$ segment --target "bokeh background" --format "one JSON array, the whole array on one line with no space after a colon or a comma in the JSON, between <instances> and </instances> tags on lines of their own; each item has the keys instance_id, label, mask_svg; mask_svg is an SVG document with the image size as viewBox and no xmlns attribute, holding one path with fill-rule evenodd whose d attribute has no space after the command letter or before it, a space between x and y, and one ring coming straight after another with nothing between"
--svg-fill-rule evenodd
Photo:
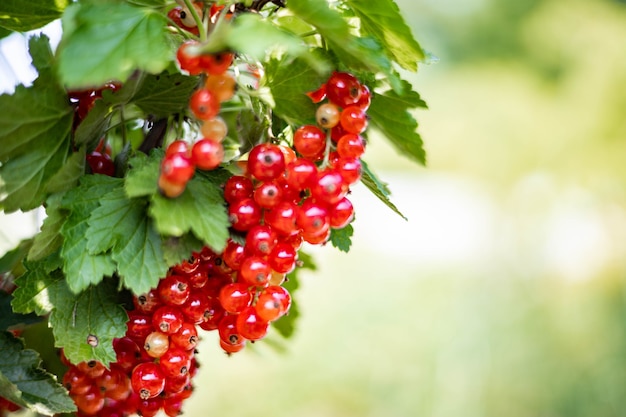
<instances>
[{"instance_id":1,"label":"bokeh background","mask_svg":"<svg viewBox=\"0 0 626 417\"><path fill-rule=\"evenodd\" d=\"M188 416L357 417L595 417L626 416L626 1L611 0L397 0L421 45L439 58L438 63L422 66L418 74L406 74L430 106L416 113L428 155L428 167L414 166L373 133L367 152L368 163L392 188L392 200L409 220L401 219L360 186L353 193L357 216L352 250L347 255L328 247L311 249L319 270L302 272L296 297L300 315L294 337L285 341L275 334L230 358L221 353L214 335L206 334L201 346L202 367L197 378L197 391L184 410ZM37 226L37 217L0 217L0 235L3 251ZM23 40L11 39L0 44L0 82L11 84L11 64L18 61L6 44Z\"/></svg>"}]
</instances>

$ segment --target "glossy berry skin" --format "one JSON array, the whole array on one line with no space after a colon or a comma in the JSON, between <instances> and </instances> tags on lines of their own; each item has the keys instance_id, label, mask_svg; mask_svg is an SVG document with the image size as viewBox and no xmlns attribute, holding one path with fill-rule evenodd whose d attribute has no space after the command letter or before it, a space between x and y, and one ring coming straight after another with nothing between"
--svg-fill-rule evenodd
<instances>
[{"instance_id":1,"label":"glossy berry skin","mask_svg":"<svg viewBox=\"0 0 626 417\"><path fill-rule=\"evenodd\" d=\"M153 362L145 362L136 366L133 370L131 376L131 385L134 392L138 394L140 398L144 400L158 396L163 391L165 384L165 377L159 365Z\"/></svg>"},{"instance_id":2,"label":"glossy berry skin","mask_svg":"<svg viewBox=\"0 0 626 417\"><path fill-rule=\"evenodd\" d=\"M340 120L341 125L345 130L350 133L359 134L365 130L368 124L367 117L365 113L359 106L354 105L346 107L341 113Z\"/></svg>"},{"instance_id":3,"label":"glossy berry skin","mask_svg":"<svg viewBox=\"0 0 626 417\"><path fill-rule=\"evenodd\" d=\"M318 103L322 101L326 98L326 86L324 83L319 89L312 91L306 93L306 94L313 102L314 103Z\"/></svg>"},{"instance_id":4,"label":"glossy berry skin","mask_svg":"<svg viewBox=\"0 0 626 417\"><path fill-rule=\"evenodd\" d=\"M365 150L365 143L362 137L357 134L352 133L348 133L340 138L337 144L337 152L340 157L347 158L360 158Z\"/></svg>"},{"instance_id":5,"label":"glossy berry skin","mask_svg":"<svg viewBox=\"0 0 626 417\"><path fill-rule=\"evenodd\" d=\"M131 338L135 341L140 341L140 345L143 345L143 339L149 334L153 331L152 322L152 316L144 314L134 311L128 311L129 320L127 323L127 330L126 335Z\"/></svg>"},{"instance_id":6,"label":"glossy berry skin","mask_svg":"<svg viewBox=\"0 0 626 417\"><path fill-rule=\"evenodd\" d=\"M217 329L221 340L224 344L234 346L239 345L245 343L246 339L237 332L236 323L238 315L229 314L224 316L220 321Z\"/></svg>"},{"instance_id":7,"label":"glossy berry skin","mask_svg":"<svg viewBox=\"0 0 626 417\"><path fill-rule=\"evenodd\" d=\"M200 66L204 72L213 76L220 75L224 74L232 64L234 58L234 54L227 52L218 53L209 55L202 55L200 58Z\"/></svg>"},{"instance_id":8,"label":"glossy berry skin","mask_svg":"<svg viewBox=\"0 0 626 417\"><path fill-rule=\"evenodd\" d=\"M262 294L270 294L281 303L283 309L286 313L288 311L291 305L291 296L287 289L281 286L277 285L273 285L265 288Z\"/></svg>"},{"instance_id":9,"label":"glossy berry skin","mask_svg":"<svg viewBox=\"0 0 626 417\"><path fill-rule=\"evenodd\" d=\"M340 173L332 169L327 169L318 173L317 181L311 189L311 194L313 198L325 204L333 204L337 202L346 195L348 191L348 187Z\"/></svg>"},{"instance_id":10,"label":"glossy berry skin","mask_svg":"<svg viewBox=\"0 0 626 417\"><path fill-rule=\"evenodd\" d=\"M310 125L304 125L297 129L294 133L293 141L295 150L304 157L309 158L314 158L324 152L326 145L326 134L321 129L316 126Z\"/></svg>"},{"instance_id":11,"label":"glossy berry skin","mask_svg":"<svg viewBox=\"0 0 626 417\"><path fill-rule=\"evenodd\" d=\"M354 209L353 205L350 200L346 197L344 197L333 206L330 209L329 215L331 227L339 229L344 227L351 222L354 217Z\"/></svg>"},{"instance_id":12,"label":"glossy berry skin","mask_svg":"<svg viewBox=\"0 0 626 417\"><path fill-rule=\"evenodd\" d=\"M209 299L207 293L201 290L194 289L190 294L186 302L180 308L187 321L196 324L198 324L205 320L205 315L208 314L209 306Z\"/></svg>"},{"instance_id":13,"label":"glossy berry skin","mask_svg":"<svg viewBox=\"0 0 626 417\"><path fill-rule=\"evenodd\" d=\"M162 373L168 378L175 378L183 376L187 374L191 365L191 359L188 352L182 349L175 347L171 347L160 359L159 363Z\"/></svg>"},{"instance_id":14,"label":"glossy berry skin","mask_svg":"<svg viewBox=\"0 0 626 417\"><path fill-rule=\"evenodd\" d=\"M291 235L297 232L296 219L296 205L287 201L283 201L270 210L266 212L264 217L265 223L269 225L279 233L285 235Z\"/></svg>"},{"instance_id":15,"label":"glossy berry skin","mask_svg":"<svg viewBox=\"0 0 626 417\"><path fill-rule=\"evenodd\" d=\"M234 96L236 85L236 81L234 77L228 73L224 73L217 75L211 75L206 79L205 83L205 87L214 93L220 102L226 101L230 99Z\"/></svg>"},{"instance_id":16,"label":"glossy berry skin","mask_svg":"<svg viewBox=\"0 0 626 417\"><path fill-rule=\"evenodd\" d=\"M189 146L187 142L179 139L172 142L168 145L165 152L165 157L173 154L181 154L187 157L191 156L190 155L189 150Z\"/></svg>"},{"instance_id":17,"label":"glossy berry skin","mask_svg":"<svg viewBox=\"0 0 626 417\"><path fill-rule=\"evenodd\" d=\"M359 100L354 104L363 110L363 111L367 111L371 103L371 92L368 87L364 84L361 84L361 92Z\"/></svg>"},{"instance_id":18,"label":"glossy berry skin","mask_svg":"<svg viewBox=\"0 0 626 417\"><path fill-rule=\"evenodd\" d=\"M241 282L235 282L222 287L219 294L219 300L224 310L231 314L235 314L240 312L249 305L252 299L252 295L248 288L248 284Z\"/></svg>"},{"instance_id":19,"label":"glossy berry skin","mask_svg":"<svg viewBox=\"0 0 626 417\"><path fill-rule=\"evenodd\" d=\"M210 298L209 301L209 309L207 310L207 314L205 314L205 320L198 326L204 330L209 331L218 329L218 326L225 313L225 312L220 303L216 298Z\"/></svg>"},{"instance_id":20,"label":"glossy berry skin","mask_svg":"<svg viewBox=\"0 0 626 417\"><path fill-rule=\"evenodd\" d=\"M180 306L186 302L190 293L190 288L188 280L185 276L174 274L172 274L160 280L157 288L157 292L161 300L166 304L172 306Z\"/></svg>"},{"instance_id":21,"label":"glossy berry skin","mask_svg":"<svg viewBox=\"0 0 626 417\"><path fill-rule=\"evenodd\" d=\"M237 316L236 325L237 332L246 339L253 341L262 339L267 333L269 327L269 323L258 316L255 307L250 306L245 309Z\"/></svg>"},{"instance_id":22,"label":"glossy berry skin","mask_svg":"<svg viewBox=\"0 0 626 417\"><path fill-rule=\"evenodd\" d=\"M177 60L181 70L188 72L191 75L197 75L201 73L200 61L199 56L194 56L190 54L189 49L191 47L195 47L200 45L198 41L192 40L188 40L181 45L178 49L176 55Z\"/></svg>"},{"instance_id":23,"label":"glossy berry skin","mask_svg":"<svg viewBox=\"0 0 626 417\"><path fill-rule=\"evenodd\" d=\"M124 371L129 372L138 364L141 357L140 348L131 338L127 337L114 339L113 345L116 355L116 365L124 370Z\"/></svg>"},{"instance_id":24,"label":"glossy berry skin","mask_svg":"<svg viewBox=\"0 0 626 417\"><path fill-rule=\"evenodd\" d=\"M156 331L147 336L144 342L144 349L148 354L150 356L154 358L158 358L162 356L169 348L169 338L166 334Z\"/></svg>"},{"instance_id":25,"label":"glossy berry skin","mask_svg":"<svg viewBox=\"0 0 626 417\"><path fill-rule=\"evenodd\" d=\"M76 367L75 366L71 366L64 375L62 380L64 387L68 390L71 395L80 395L84 394L90 390L91 386L91 379Z\"/></svg>"},{"instance_id":26,"label":"glossy berry skin","mask_svg":"<svg viewBox=\"0 0 626 417\"><path fill-rule=\"evenodd\" d=\"M96 415L104 406L104 397L102 393L99 388L93 385L88 392L73 397L74 402L79 411L86 415Z\"/></svg>"},{"instance_id":27,"label":"glossy berry skin","mask_svg":"<svg viewBox=\"0 0 626 417\"><path fill-rule=\"evenodd\" d=\"M271 273L271 268L267 260L258 256L250 256L244 260L238 274L238 278L247 285L252 286L263 287L268 285Z\"/></svg>"},{"instance_id":28,"label":"glossy berry skin","mask_svg":"<svg viewBox=\"0 0 626 417\"><path fill-rule=\"evenodd\" d=\"M221 143L212 139L204 138L195 142L191 150L191 160L199 169L206 170L212 170L218 167L221 163L224 157L224 149Z\"/></svg>"},{"instance_id":29,"label":"glossy berry skin","mask_svg":"<svg viewBox=\"0 0 626 417\"><path fill-rule=\"evenodd\" d=\"M282 301L273 291L264 291L259 296L255 305L255 309L259 317L263 320L269 322L276 320L281 317L287 312L285 304Z\"/></svg>"},{"instance_id":30,"label":"glossy berry skin","mask_svg":"<svg viewBox=\"0 0 626 417\"><path fill-rule=\"evenodd\" d=\"M358 103L361 95L361 85L357 78L351 74L344 72L336 72L331 75L326 84L326 93L329 101L343 108Z\"/></svg>"},{"instance_id":31,"label":"glossy berry skin","mask_svg":"<svg viewBox=\"0 0 626 417\"><path fill-rule=\"evenodd\" d=\"M224 120L221 117L217 116L211 119L203 121L200 128L201 133L204 137L212 139L219 142L223 141L226 136L228 132L228 128Z\"/></svg>"},{"instance_id":32,"label":"glossy berry skin","mask_svg":"<svg viewBox=\"0 0 626 417\"><path fill-rule=\"evenodd\" d=\"M151 314L159 307L163 304L158 294L156 289L151 289L149 292L133 297L133 303L136 310L144 314Z\"/></svg>"},{"instance_id":33,"label":"glossy berry skin","mask_svg":"<svg viewBox=\"0 0 626 417\"><path fill-rule=\"evenodd\" d=\"M229 219L233 228L240 231L246 231L260 222L262 213L262 209L258 205L252 198L246 198L230 205L228 209Z\"/></svg>"},{"instance_id":34,"label":"glossy berry skin","mask_svg":"<svg viewBox=\"0 0 626 417\"><path fill-rule=\"evenodd\" d=\"M195 91L192 94L189 101L189 107L195 117L201 120L208 120L217 116L220 110L220 103L217 97L209 90L205 88L200 88Z\"/></svg>"},{"instance_id":35,"label":"glossy berry skin","mask_svg":"<svg viewBox=\"0 0 626 417\"><path fill-rule=\"evenodd\" d=\"M111 158L108 154L95 151L86 156L86 160L94 174L100 174L110 176L115 176L115 166Z\"/></svg>"},{"instance_id":36,"label":"glossy berry skin","mask_svg":"<svg viewBox=\"0 0 626 417\"><path fill-rule=\"evenodd\" d=\"M310 188L314 183L317 177L317 167L313 162L305 158L298 158L286 166L285 181L291 187L299 191Z\"/></svg>"},{"instance_id":37,"label":"glossy berry skin","mask_svg":"<svg viewBox=\"0 0 626 417\"><path fill-rule=\"evenodd\" d=\"M174 153L169 155L165 156L161 164L161 175L167 182L178 184L186 184L193 176L196 168L190 158L180 153Z\"/></svg>"},{"instance_id":38,"label":"glossy berry skin","mask_svg":"<svg viewBox=\"0 0 626 417\"><path fill-rule=\"evenodd\" d=\"M263 182L254 190L253 197L255 201L260 207L265 209L269 209L277 205L282 200L283 194L283 188L278 185L276 181L271 181L267 182Z\"/></svg>"},{"instance_id":39,"label":"glossy berry skin","mask_svg":"<svg viewBox=\"0 0 626 417\"><path fill-rule=\"evenodd\" d=\"M340 120L340 116L342 113L339 108L335 104L329 103L325 103L318 107L316 114L316 120L318 125L324 129L330 129L337 125Z\"/></svg>"},{"instance_id":40,"label":"glossy berry skin","mask_svg":"<svg viewBox=\"0 0 626 417\"><path fill-rule=\"evenodd\" d=\"M234 270L239 270L243 261L246 256L244 247L238 243L229 239L223 253L223 258L227 265Z\"/></svg>"},{"instance_id":41,"label":"glossy berry skin","mask_svg":"<svg viewBox=\"0 0 626 417\"><path fill-rule=\"evenodd\" d=\"M198 335L195 324L190 323L184 323L179 331L171 336L171 341L172 345L181 349L185 351L189 351L193 350L196 346L198 341Z\"/></svg>"},{"instance_id":42,"label":"glossy berry skin","mask_svg":"<svg viewBox=\"0 0 626 417\"><path fill-rule=\"evenodd\" d=\"M255 225L247 232L245 246L246 250L253 255L263 256L269 254L277 243L278 236L272 227L268 225Z\"/></svg>"},{"instance_id":43,"label":"glossy berry skin","mask_svg":"<svg viewBox=\"0 0 626 417\"><path fill-rule=\"evenodd\" d=\"M235 175L230 177L225 183L224 188L224 197L227 202L231 204L246 198L252 197L254 189L252 182L249 178L242 176Z\"/></svg>"},{"instance_id":44,"label":"glossy berry skin","mask_svg":"<svg viewBox=\"0 0 626 417\"><path fill-rule=\"evenodd\" d=\"M156 310L152 316L152 322L155 329L169 335L177 332L181 327L184 321L184 315L180 309L172 306L164 305Z\"/></svg>"},{"instance_id":45,"label":"glossy berry skin","mask_svg":"<svg viewBox=\"0 0 626 417\"><path fill-rule=\"evenodd\" d=\"M268 257L269 264L274 271L281 273L288 273L294 270L297 257L297 253L294 247L288 243L280 242L274 246Z\"/></svg>"},{"instance_id":46,"label":"glossy berry skin","mask_svg":"<svg viewBox=\"0 0 626 417\"><path fill-rule=\"evenodd\" d=\"M258 180L263 181L271 181L284 173L285 165L285 161L283 153L277 145L269 144L262 144L254 146L249 154L247 167L249 174Z\"/></svg>"},{"instance_id":47,"label":"glossy berry skin","mask_svg":"<svg viewBox=\"0 0 626 417\"><path fill-rule=\"evenodd\" d=\"M321 233L330 227L329 215L326 206L322 205L315 201L309 198L300 206L298 207L296 223L302 230L304 233L311 234L316 234Z\"/></svg>"},{"instance_id":48,"label":"glossy berry skin","mask_svg":"<svg viewBox=\"0 0 626 417\"><path fill-rule=\"evenodd\" d=\"M340 158L334 162L333 166L335 169L341 176L346 184L351 185L356 183L361 177L362 171L362 166L360 158Z\"/></svg>"}]
</instances>

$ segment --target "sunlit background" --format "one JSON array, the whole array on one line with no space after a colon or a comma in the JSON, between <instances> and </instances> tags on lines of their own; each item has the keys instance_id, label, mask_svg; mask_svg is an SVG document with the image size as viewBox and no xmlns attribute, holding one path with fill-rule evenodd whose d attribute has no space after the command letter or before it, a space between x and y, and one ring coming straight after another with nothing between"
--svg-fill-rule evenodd
<instances>
[{"instance_id":1,"label":"sunlit background","mask_svg":"<svg viewBox=\"0 0 626 417\"><path fill-rule=\"evenodd\" d=\"M202 366L197 379L197 391L184 410L188 416L357 417L529 417L624 416L626 408L626 2L611 0L397 0L421 45L439 58L438 64L422 66L417 75L406 74L429 105L429 110L416 113L429 158L427 168L414 166L373 134L366 155L370 166L391 186L392 200L409 219L405 222L360 186L353 193L357 216L352 252L342 254L329 247L312 250L319 270L302 273L297 302L301 314L294 337L285 341L275 334L230 358L221 353L214 335L207 334L201 345ZM19 60L7 45L24 41L13 37L0 44L0 83L5 90L24 74L11 70ZM4 248L32 232L34 217L1 220L0 236Z\"/></svg>"}]
</instances>

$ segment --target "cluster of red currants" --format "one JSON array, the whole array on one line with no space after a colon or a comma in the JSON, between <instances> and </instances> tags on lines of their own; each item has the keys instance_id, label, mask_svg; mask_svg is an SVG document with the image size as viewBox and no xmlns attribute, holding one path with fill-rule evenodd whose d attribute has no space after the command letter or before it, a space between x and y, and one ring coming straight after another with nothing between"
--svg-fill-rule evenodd
<instances>
[{"instance_id":1,"label":"cluster of red currants","mask_svg":"<svg viewBox=\"0 0 626 417\"><path fill-rule=\"evenodd\" d=\"M188 48L199 45L196 41L186 41L178 50L177 59L181 69L192 75L203 75L201 85L192 94L189 101L189 108L194 117L200 121L200 130L201 138L196 140L191 147L183 140L174 141L167 147L165 156L161 165L161 174L159 178L159 186L164 195L171 198L179 196L186 189L186 184L193 176L196 168L204 170L213 170L223 161L224 153L222 142L227 133L227 127L224 121L219 115L221 103L231 99L234 95L236 83L235 78L227 71L233 61L233 53L222 53L210 55L190 55Z\"/></svg>"}]
</instances>

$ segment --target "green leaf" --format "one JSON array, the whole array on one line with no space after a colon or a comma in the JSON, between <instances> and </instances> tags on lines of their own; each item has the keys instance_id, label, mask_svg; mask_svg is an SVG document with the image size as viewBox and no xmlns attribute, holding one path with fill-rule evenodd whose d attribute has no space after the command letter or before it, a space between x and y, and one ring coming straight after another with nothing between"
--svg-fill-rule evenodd
<instances>
[{"instance_id":1,"label":"green leaf","mask_svg":"<svg viewBox=\"0 0 626 417\"><path fill-rule=\"evenodd\" d=\"M405 220L409 221L391 201L389 198L391 194L387 184L378 179L374 173L370 169L368 165L365 161L361 160L362 168L362 173L361 182L377 197L386 205Z\"/></svg>"},{"instance_id":2,"label":"green leaf","mask_svg":"<svg viewBox=\"0 0 626 417\"><path fill-rule=\"evenodd\" d=\"M375 38L385 49L390 56L402 67L410 71L417 71L417 62L425 59L424 53L411 32L410 28L406 23L396 3L392 0L381 0L364 2L355 0L346 0L346 2L360 20L360 27L362 32Z\"/></svg>"},{"instance_id":3,"label":"green leaf","mask_svg":"<svg viewBox=\"0 0 626 417\"><path fill-rule=\"evenodd\" d=\"M31 261L41 260L55 252L60 248L63 242L63 238L61 234L61 229L65 221L66 213L60 209L60 202L63 196L57 193L47 200L46 212L47 216L44 220L40 232L34 238L32 246L28 253L28 260Z\"/></svg>"},{"instance_id":4,"label":"green leaf","mask_svg":"<svg viewBox=\"0 0 626 417\"><path fill-rule=\"evenodd\" d=\"M0 290L0 330L5 330L12 326L20 324L32 324L42 320L34 314L25 314L15 313L11 306L12 295Z\"/></svg>"},{"instance_id":5,"label":"green leaf","mask_svg":"<svg viewBox=\"0 0 626 417\"><path fill-rule=\"evenodd\" d=\"M158 194L153 195L149 213L155 221L156 228L161 234L171 236L181 236L190 231L213 250L218 253L222 251L229 236L228 229L229 223L222 191L219 186L211 182L204 175L196 175L192 180L188 182L186 190L179 197L171 199Z\"/></svg>"},{"instance_id":6,"label":"green leaf","mask_svg":"<svg viewBox=\"0 0 626 417\"><path fill-rule=\"evenodd\" d=\"M354 230L352 224L349 224L343 228L339 229L331 229L330 240L331 244L336 248L341 251L345 252L349 252L352 242L351 237L353 236Z\"/></svg>"},{"instance_id":7,"label":"green leaf","mask_svg":"<svg viewBox=\"0 0 626 417\"><path fill-rule=\"evenodd\" d=\"M124 336L128 318L124 308L120 306L115 297L119 294L114 280L108 279L97 285L91 286L78 294L73 293L67 286L65 281L59 281L50 287L50 296L54 309L51 314L49 321L55 337L55 347L64 347L64 352L68 359L73 363L95 359L106 365L116 360L116 355L112 345L113 339ZM89 343L90 336L95 336L95 343Z\"/></svg>"},{"instance_id":8,"label":"green leaf","mask_svg":"<svg viewBox=\"0 0 626 417\"><path fill-rule=\"evenodd\" d=\"M66 92L58 83L50 67L53 59L47 36L30 38L30 50L34 64L39 71L39 76L31 87L18 86L13 95L0 95L0 164L0 194L5 194L0 198L6 212L11 212L20 209L26 211L37 207L45 201L47 184L65 163L70 147L70 134L73 117L73 109L68 104Z\"/></svg>"},{"instance_id":9,"label":"green leaf","mask_svg":"<svg viewBox=\"0 0 626 417\"><path fill-rule=\"evenodd\" d=\"M311 257L303 251L299 251L298 255L300 266L296 268L293 272L288 275L282 286L289 291L292 299L292 303L288 313L284 316L272 323L272 327L276 329L283 337L288 338L292 336L295 330L295 323L300 314L295 294L299 287L300 272L304 269L316 270L317 268Z\"/></svg>"},{"instance_id":10,"label":"green leaf","mask_svg":"<svg viewBox=\"0 0 626 417\"><path fill-rule=\"evenodd\" d=\"M15 281L17 287L13 294L12 308L15 312L25 314L33 312L40 316L51 312L54 307L51 301L50 292L50 287L54 286L60 281L65 279L60 269L54 268L45 261L39 261L37 262L25 262L27 271Z\"/></svg>"},{"instance_id":11,"label":"green leaf","mask_svg":"<svg viewBox=\"0 0 626 417\"><path fill-rule=\"evenodd\" d=\"M289 123L296 126L313 123L315 119L316 106L305 93L316 90L326 81L327 76L314 71L303 59L291 59L285 57L280 60L276 59L270 60L266 66L266 83L270 87L275 103L274 112Z\"/></svg>"},{"instance_id":12,"label":"green leaf","mask_svg":"<svg viewBox=\"0 0 626 417\"><path fill-rule=\"evenodd\" d=\"M289 0L288 8L301 19L315 27L330 48L341 62L352 70L367 70L373 72L382 72L395 90L401 91L402 87L399 77L393 69L392 63L383 51L380 44L375 39L364 36L356 36L347 19L338 11L329 6L326 1L310 0Z\"/></svg>"},{"instance_id":13,"label":"green leaf","mask_svg":"<svg viewBox=\"0 0 626 417\"><path fill-rule=\"evenodd\" d=\"M402 96L394 91L388 91L383 94L373 93L371 105L368 110L368 114L372 126L381 132L390 143L404 156L412 160L421 164L425 164L426 157L421 137L417 131L418 124L414 117L409 110L416 108L425 108L426 105L417 92L405 88Z\"/></svg>"},{"instance_id":14,"label":"green leaf","mask_svg":"<svg viewBox=\"0 0 626 417\"><path fill-rule=\"evenodd\" d=\"M174 55L166 30L167 21L164 15L151 9L134 7L125 3L81 3L69 6L63 17L63 35L58 51L58 68L62 81L70 87L81 87L101 85L110 80L118 80L124 82L135 70L143 70L150 73L159 73L165 69Z\"/></svg>"},{"instance_id":15,"label":"green leaf","mask_svg":"<svg viewBox=\"0 0 626 417\"><path fill-rule=\"evenodd\" d=\"M168 266L164 258L161 246L161 238L154 228L151 220L146 214L147 202L137 199L128 199L122 186L100 197L100 207L93 211L88 221L89 225L86 236L87 248L92 255L103 253L110 250L112 259L117 263L118 272L122 280L123 285L136 294L142 294L156 287L160 279L166 275Z\"/></svg>"},{"instance_id":16,"label":"green leaf","mask_svg":"<svg viewBox=\"0 0 626 417\"><path fill-rule=\"evenodd\" d=\"M74 403L66 391L56 380L54 376L46 372L41 366L41 360L38 353L33 350L25 349L23 342L8 332L0 332L0 339L0 383L0 396L40 414L51 416L55 414L72 412L76 410Z\"/></svg>"},{"instance_id":17,"label":"green leaf","mask_svg":"<svg viewBox=\"0 0 626 417\"><path fill-rule=\"evenodd\" d=\"M190 77L178 73L172 74L163 73L156 75L149 75L145 77L144 82L131 101L146 113L155 116L156 118L165 117L171 114L184 113L188 106L190 96L193 91L198 85L198 81L197 77Z\"/></svg>"},{"instance_id":18,"label":"green leaf","mask_svg":"<svg viewBox=\"0 0 626 417\"><path fill-rule=\"evenodd\" d=\"M90 144L96 142L103 136L110 124L113 113L113 109L110 103L102 99L95 100L93 108L88 112L86 117L79 124L74 134L74 142L78 145Z\"/></svg>"},{"instance_id":19,"label":"green leaf","mask_svg":"<svg viewBox=\"0 0 626 417\"><path fill-rule=\"evenodd\" d=\"M21 263L30 249L32 244L32 240L28 239L22 241L14 248L5 253L0 259L0 275L4 274L9 273L16 269Z\"/></svg>"},{"instance_id":20,"label":"green leaf","mask_svg":"<svg viewBox=\"0 0 626 417\"><path fill-rule=\"evenodd\" d=\"M52 176L46 186L46 191L49 193L57 193L68 190L78 184L78 180L85 172L86 155L85 148L81 147L78 151L71 154L64 164L55 175Z\"/></svg>"},{"instance_id":21,"label":"green leaf","mask_svg":"<svg viewBox=\"0 0 626 417\"><path fill-rule=\"evenodd\" d=\"M189 259L193 252L199 252L202 248L204 246L202 242L191 233L187 233L179 237L164 237L162 242L163 256L168 266L177 264L186 259Z\"/></svg>"},{"instance_id":22,"label":"green leaf","mask_svg":"<svg viewBox=\"0 0 626 417\"><path fill-rule=\"evenodd\" d=\"M69 287L75 292L79 292L85 289L91 284L97 284L106 276L111 276L117 267L110 254L92 254L88 251L86 235L89 228L88 221L92 212L98 208L101 196L121 186L122 180L101 175L88 175L82 177L79 186L66 193L62 202L62 208L71 211L61 229L61 233L64 239L61 255L64 261L63 270L67 277Z\"/></svg>"},{"instance_id":23,"label":"green leaf","mask_svg":"<svg viewBox=\"0 0 626 417\"><path fill-rule=\"evenodd\" d=\"M148 157L142 153L138 153L129 160L129 169L125 181L125 188L126 192L129 197L139 197L152 195L158 191L158 180L161 161L164 155L163 150L159 148L154 148Z\"/></svg>"},{"instance_id":24,"label":"green leaf","mask_svg":"<svg viewBox=\"0 0 626 417\"><path fill-rule=\"evenodd\" d=\"M12 34L13 32L13 31L6 29L2 27L0 27L0 39L2 39Z\"/></svg>"},{"instance_id":25,"label":"green leaf","mask_svg":"<svg viewBox=\"0 0 626 417\"><path fill-rule=\"evenodd\" d=\"M0 26L10 30L24 32L37 29L61 17L63 11L69 4L71 0L29 0L27 3L22 0L3 0L0 4Z\"/></svg>"}]
</instances>

